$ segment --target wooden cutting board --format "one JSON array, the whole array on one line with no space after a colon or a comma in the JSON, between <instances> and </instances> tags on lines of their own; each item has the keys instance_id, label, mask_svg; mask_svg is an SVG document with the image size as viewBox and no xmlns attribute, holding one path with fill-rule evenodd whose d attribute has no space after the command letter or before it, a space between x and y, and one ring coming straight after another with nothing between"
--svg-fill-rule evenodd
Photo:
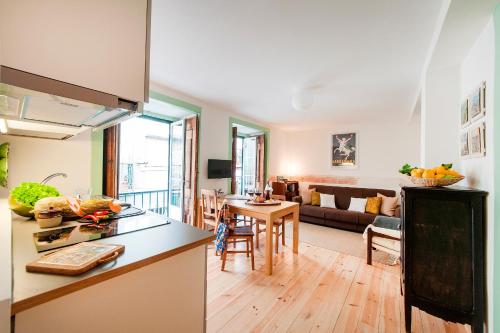
<instances>
[{"instance_id":1,"label":"wooden cutting board","mask_svg":"<svg viewBox=\"0 0 500 333\"><path fill-rule=\"evenodd\" d=\"M27 272L36 272L66 275L79 275L101 264L113 261L123 252L125 247L123 245L107 244L92 242L85 242L60 249L47 254L43 256L39 259L26 265Z\"/></svg>"}]
</instances>

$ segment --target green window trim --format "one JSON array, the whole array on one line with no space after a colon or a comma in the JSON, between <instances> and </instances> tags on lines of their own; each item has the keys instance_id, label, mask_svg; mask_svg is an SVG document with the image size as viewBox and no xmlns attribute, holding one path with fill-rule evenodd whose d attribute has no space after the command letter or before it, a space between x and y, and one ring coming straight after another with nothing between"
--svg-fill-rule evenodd
<instances>
[{"instance_id":1,"label":"green window trim","mask_svg":"<svg viewBox=\"0 0 500 333\"><path fill-rule=\"evenodd\" d=\"M91 180L91 188L93 194L102 194L103 192L104 147L104 134L103 130L91 132ZM194 104L175 98L154 90L150 90L149 95L151 99L155 99L176 106L194 114L198 115L198 161L200 161L201 116L202 108ZM174 122L178 120L177 118L160 115L152 112L145 111L142 117L148 117L162 120L170 122ZM200 184L199 180L200 176L198 171L197 178L197 191L199 195Z\"/></svg>"},{"instance_id":2,"label":"green window trim","mask_svg":"<svg viewBox=\"0 0 500 333\"><path fill-rule=\"evenodd\" d=\"M228 158L232 160L232 131L233 125L239 125L255 129L263 133L264 135L265 149L264 153L265 163L264 179L267 181L269 174L269 156L270 144L269 146L270 140L270 129L254 123L244 120L233 117L229 117L229 127L228 131L229 135L228 153ZM231 186L231 181L229 178L228 183L228 193L230 192Z\"/></svg>"}]
</instances>

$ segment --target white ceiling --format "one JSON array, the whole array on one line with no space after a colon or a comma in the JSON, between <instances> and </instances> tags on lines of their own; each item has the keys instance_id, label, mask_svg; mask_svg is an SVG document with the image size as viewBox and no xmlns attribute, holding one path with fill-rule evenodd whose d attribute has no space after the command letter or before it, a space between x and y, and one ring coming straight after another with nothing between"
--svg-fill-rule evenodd
<instances>
[{"instance_id":1,"label":"white ceiling","mask_svg":"<svg viewBox=\"0 0 500 333\"><path fill-rule=\"evenodd\" d=\"M437 24L443 0L343 0L305 1L265 0L245 1L223 0L155 0L152 9L151 64L151 81L263 122L286 128L325 127L337 123L358 123L362 122L407 120L414 105L418 87ZM314 105L306 111L294 111L291 106L291 96L298 89L308 88L314 91Z\"/></svg>"},{"instance_id":2,"label":"white ceiling","mask_svg":"<svg viewBox=\"0 0 500 333\"><path fill-rule=\"evenodd\" d=\"M488 22L491 18L491 14L495 6L499 4L500 0L452 0L447 13L430 65L430 69L433 70L461 63Z\"/></svg>"}]
</instances>

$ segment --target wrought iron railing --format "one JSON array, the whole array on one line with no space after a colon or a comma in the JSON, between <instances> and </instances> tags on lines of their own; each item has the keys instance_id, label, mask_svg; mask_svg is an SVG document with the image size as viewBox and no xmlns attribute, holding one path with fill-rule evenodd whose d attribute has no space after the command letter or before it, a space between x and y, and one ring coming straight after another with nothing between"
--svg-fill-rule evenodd
<instances>
[{"instance_id":1,"label":"wrought iron railing","mask_svg":"<svg viewBox=\"0 0 500 333\"><path fill-rule=\"evenodd\" d=\"M169 189L163 189L161 190L143 191L129 192L119 193L119 200L132 204L134 206L154 212L163 215L168 215L168 211ZM173 201L177 196L173 195Z\"/></svg>"}]
</instances>

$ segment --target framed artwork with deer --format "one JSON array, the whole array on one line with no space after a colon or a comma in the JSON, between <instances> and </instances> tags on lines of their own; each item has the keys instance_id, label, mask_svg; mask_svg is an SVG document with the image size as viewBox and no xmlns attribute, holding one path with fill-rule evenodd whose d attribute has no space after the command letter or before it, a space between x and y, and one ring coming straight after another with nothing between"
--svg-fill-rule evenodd
<instances>
[{"instance_id":1,"label":"framed artwork with deer","mask_svg":"<svg viewBox=\"0 0 500 333\"><path fill-rule=\"evenodd\" d=\"M358 138L357 133L353 132L347 133L332 134L331 139L331 167L338 168L356 168L358 165Z\"/></svg>"}]
</instances>

